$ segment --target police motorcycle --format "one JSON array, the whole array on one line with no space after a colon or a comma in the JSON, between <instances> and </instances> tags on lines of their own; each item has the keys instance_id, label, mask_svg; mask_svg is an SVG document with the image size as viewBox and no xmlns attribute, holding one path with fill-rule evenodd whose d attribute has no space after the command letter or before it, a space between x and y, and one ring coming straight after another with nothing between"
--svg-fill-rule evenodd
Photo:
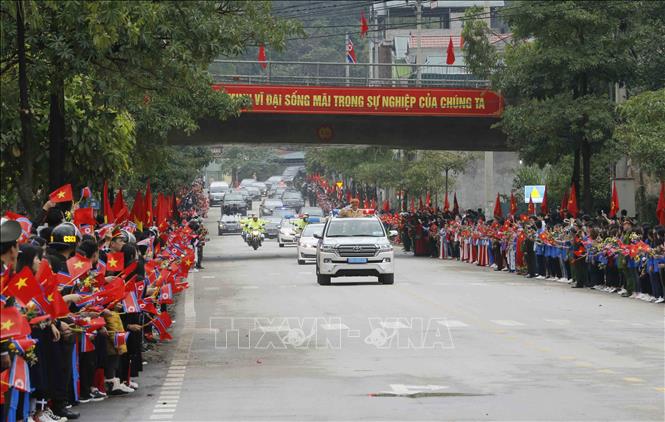
<instances>
[{"instance_id":1,"label":"police motorcycle","mask_svg":"<svg viewBox=\"0 0 665 422\"><path fill-rule=\"evenodd\" d=\"M262 244L264 238L264 234L259 229L253 228L246 234L246 243L250 246L256 251Z\"/></svg>"}]
</instances>

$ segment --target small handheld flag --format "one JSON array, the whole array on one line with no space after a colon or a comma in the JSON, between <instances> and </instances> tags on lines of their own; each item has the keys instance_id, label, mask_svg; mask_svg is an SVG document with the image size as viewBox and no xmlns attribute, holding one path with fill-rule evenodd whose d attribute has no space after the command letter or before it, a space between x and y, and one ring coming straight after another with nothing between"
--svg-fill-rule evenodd
<instances>
[{"instance_id":1,"label":"small handheld flag","mask_svg":"<svg viewBox=\"0 0 665 422\"><path fill-rule=\"evenodd\" d=\"M354 47L353 43L350 38L348 38L346 44L346 59L347 63L354 64L358 63L357 62L356 56L355 54Z\"/></svg>"},{"instance_id":2,"label":"small handheld flag","mask_svg":"<svg viewBox=\"0 0 665 422\"><path fill-rule=\"evenodd\" d=\"M49 196L49 200L55 203L73 201L73 197L72 186L71 184L67 184L52 192Z\"/></svg>"}]
</instances>

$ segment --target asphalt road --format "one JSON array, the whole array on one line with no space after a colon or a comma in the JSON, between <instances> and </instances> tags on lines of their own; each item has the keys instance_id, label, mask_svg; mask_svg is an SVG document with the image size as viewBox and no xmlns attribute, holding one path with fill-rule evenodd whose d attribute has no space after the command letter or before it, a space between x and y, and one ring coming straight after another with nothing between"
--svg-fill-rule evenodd
<instances>
[{"instance_id":1,"label":"asphalt road","mask_svg":"<svg viewBox=\"0 0 665 422\"><path fill-rule=\"evenodd\" d=\"M396 285L378 285L373 278L334 279L332 286L317 286L314 266L297 266L295 248L278 248L275 241L268 241L256 252L235 236L218 237L210 221L211 242L205 247L205 270L191 275L191 288L179 297L173 343L160 345L161 351L147 354L148 366L139 380L142 388L132 395L79 406L84 420L134 421L139 420L205 421L228 420L402 420L664 420L664 307L591 290L572 289L564 284L523 278L456 262L414 257L396 252Z\"/></svg>"}]
</instances>

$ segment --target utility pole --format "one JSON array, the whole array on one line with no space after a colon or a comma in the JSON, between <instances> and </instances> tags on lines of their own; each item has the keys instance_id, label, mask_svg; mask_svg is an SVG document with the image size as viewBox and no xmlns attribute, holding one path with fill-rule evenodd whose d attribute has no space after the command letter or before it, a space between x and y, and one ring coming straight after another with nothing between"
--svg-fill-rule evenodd
<instances>
[{"instance_id":1,"label":"utility pole","mask_svg":"<svg viewBox=\"0 0 665 422\"><path fill-rule=\"evenodd\" d=\"M421 0L416 0L416 29L417 43L416 56L417 86L421 86L421 78L422 58L421 41L422 13Z\"/></svg>"}]
</instances>

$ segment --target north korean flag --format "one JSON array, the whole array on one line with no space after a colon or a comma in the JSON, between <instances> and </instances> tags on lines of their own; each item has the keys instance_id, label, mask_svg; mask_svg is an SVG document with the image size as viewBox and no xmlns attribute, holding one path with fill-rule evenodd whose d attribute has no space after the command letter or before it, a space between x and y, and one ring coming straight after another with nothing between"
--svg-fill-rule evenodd
<instances>
[{"instance_id":1,"label":"north korean flag","mask_svg":"<svg viewBox=\"0 0 665 422\"><path fill-rule=\"evenodd\" d=\"M14 388L20 391L25 392L30 392L31 390L29 372L29 367L27 363L20 355L16 355L12 364L10 371L8 383L10 388Z\"/></svg>"},{"instance_id":2,"label":"north korean flag","mask_svg":"<svg viewBox=\"0 0 665 422\"><path fill-rule=\"evenodd\" d=\"M126 345L127 339L130 334L130 332L124 332L120 333L116 332L114 338L114 347L117 348L122 347L120 346Z\"/></svg>"},{"instance_id":3,"label":"north korean flag","mask_svg":"<svg viewBox=\"0 0 665 422\"><path fill-rule=\"evenodd\" d=\"M173 290L171 284L165 284L160 288L160 292L159 303L162 304L172 304L173 302Z\"/></svg>"},{"instance_id":4,"label":"north korean flag","mask_svg":"<svg viewBox=\"0 0 665 422\"><path fill-rule=\"evenodd\" d=\"M141 311L137 297L135 291L130 291L126 293L122 303L123 308L126 313L137 313Z\"/></svg>"}]
</instances>

